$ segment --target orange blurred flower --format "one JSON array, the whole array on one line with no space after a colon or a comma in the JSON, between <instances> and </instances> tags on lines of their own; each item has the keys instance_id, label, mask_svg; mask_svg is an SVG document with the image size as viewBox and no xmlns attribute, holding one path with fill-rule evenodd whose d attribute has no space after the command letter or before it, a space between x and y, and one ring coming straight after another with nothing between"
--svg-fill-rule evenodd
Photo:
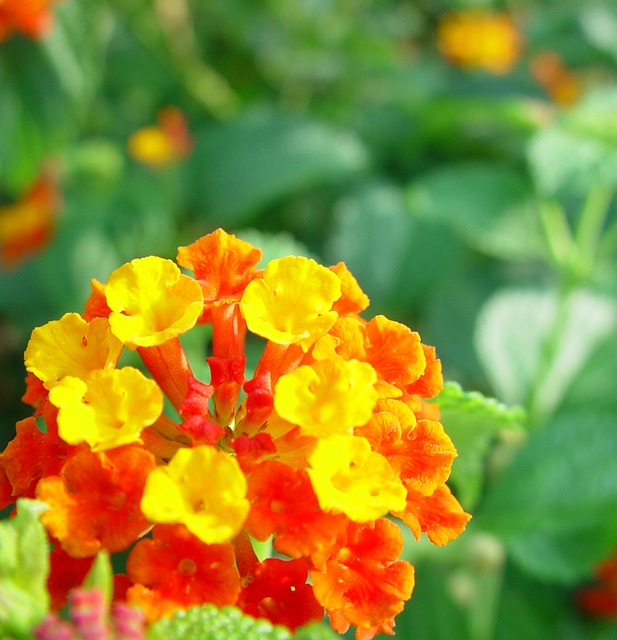
<instances>
[{"instance_id":1,"label":"orange blurred flower","mask_svg":"<svg viewBox=\"0 0 617 640\"><path fill-rule=\"evenodd\" d=\"M595 571L595 584L590 585L580 589L577 595L577 600L580 608L585 612L595 617L611 619L617 620L617 551L598 565Z\"/></svg>"},{"instance_id":2,"label":"orange blurred flower","mask_svg":"<svg viewBox=\"0 0 617 640\"><path fill-rule=\"evenodd\" d=\"M566 106L576 103L582 92L582 88L578 79L567 67L560 56L555 52L547 50L535 54L530 61L530 71L532 76L556 104Z\"/></svg>"},{"instance_id":3,"label":"orange blurred flower","mask_svg":"<svg viewBox=\"0 0 617 640\"><path fill-rule=\"evenodd\" d=\"M58 0L1 0L0 5L0 42L6 39L15 33L20 33L30 38L37 39L43 36L51 27L53 18L51 8Z\"/></svg>"},{"instance_id":4,"label":"orange blurred flower","mask_svg":"<svg viewBox=\"0 0 617 640\"><path fill-rule=\"evenodd\" d=\"M160 110L157 114L157 124L141 128L130 136L127 144L129 153L135 160L153 169L161 169L185 158L192 152L194 143L188 128L185 116L177 107L169 106Z\"/></svg>"},{"instance_id":5,"label":"orange blurred flower","mask_svg":"<svg viewBox=\"0 0 617 640\"><path fill-rule=\"evenodd\" d=\"M441 17L436 32L437 48L450 63L468 69L483 69L495 74L505 74L511 71L520 57L522 46L522 35L510 15L505 13L474 9L447 13Z\"/></svg>"},{"instance_id":6,"label":"orange blurred flower","mask_svg":"<svg viewBox=\"0 0 617 640\"><path fill-rule=\"evenodd\" d=\"M16 265L29 256L42 250L49 242L54 233L61 200L55 177L48 172L44 172L23 194L15 203L0 205L0 262L8 267ZM2 26L2 5L0 1L0 30Z\"/></svg>"}]
</instances>

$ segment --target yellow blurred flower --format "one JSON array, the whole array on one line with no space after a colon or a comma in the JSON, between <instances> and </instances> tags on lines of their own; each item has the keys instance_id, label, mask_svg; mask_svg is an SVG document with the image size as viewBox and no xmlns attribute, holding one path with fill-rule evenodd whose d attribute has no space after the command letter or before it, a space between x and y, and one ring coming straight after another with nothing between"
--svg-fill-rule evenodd
<instances>
[{"instance_id":1,"label":"yellow blurred flower","mask_svg":"<svg viewBox=\"0 0 617 640\"><path fill-rule=\"evenodd\" d=\"M193 148L193 141L188 129L184 114L179 109L170 106L160 110L157 115L158 124L144 127L134 132L129 138L127 143L129 154L137 161L154 169L160 169L180 160L189 155Z\"/></svg>"},{"instance_id":2,"label":"yellow blurred flower","mask_svg":"<svg viewBox=\"0 0 617 640\"><path fill-rule=\"evenodd\" d=\"M475 9L446 13L440 19L436 33L437 48L446 59L453 64L468 69L478 68L497 74L505 74L511 71L521 55L522 43L522 35L512 18L506 13Z\"/></svg>"}]
</instances>

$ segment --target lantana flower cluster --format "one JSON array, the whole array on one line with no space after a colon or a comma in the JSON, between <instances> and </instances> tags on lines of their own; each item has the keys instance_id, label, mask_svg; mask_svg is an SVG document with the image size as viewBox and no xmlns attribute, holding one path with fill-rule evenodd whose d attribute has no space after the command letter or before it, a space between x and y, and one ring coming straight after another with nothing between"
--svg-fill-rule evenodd
<instances>
[{"instance_id":1,"label":"lantana flower cluster","mask_svg":"<svg viewBox=\"0 0 617 640\"><path fill-rule=\"evenodd\" d=\"M414 566L400 558L403 546L401 523L440 546L460 535L469 518L446 485L456 450L439 421L437 404L425 402L442 389L441 366L433 347L422 344L419 334L381 314L367 321L361 315L369 301L343 262L328 268L309 258L292 256L273 260L260 270L261 250L220 229L178 250L177 262L153 256L135 259L113 271L105 284L95 281L83 313L69 313L34 330L26 350L27 390L23 399L35 408L34 415L17 423L17 435L0 456L0 505L9 505L19 496L38 498L50 507L41 516L53 544L49 585L54 607L62 608L70 590L80 583L98 551L127 552L126 570L115 576L115 598L140 607L149 621L195 604L235 605L247 613L293 629L328 615L333 628L342 633L354 625L357 638L368 639L379 633L393 634L394 619L414 589ZM206 380L196 378L183 346L183 335L193 330L211 337ZM244 346L250 340L261 355L248 365ZM269 540L272 558L255 551Z\"/></svg>"}]
</instances>

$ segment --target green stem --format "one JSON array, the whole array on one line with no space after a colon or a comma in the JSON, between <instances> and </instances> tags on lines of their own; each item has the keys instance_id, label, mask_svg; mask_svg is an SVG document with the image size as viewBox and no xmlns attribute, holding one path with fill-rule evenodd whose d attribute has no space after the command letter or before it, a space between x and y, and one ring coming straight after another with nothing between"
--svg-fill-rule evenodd
<instances>
[{"instance_id":1,"label":"green stem","mask_svg":"<svg viewBox=\"0 0 617 640\"><path fill-rule=\"evenodd\" d=\"M562 271L566 269L570 259L574 245L574 240L563 209L560 204L555 201L541 201L539 207L539 215L545 237L550 259L556 268Z\"/></svg>"},{"instance_id":2,"label":"green stem","mask_svg":"<svg viewBox=\"0 0 617 640\"><path fill-rule=\"evenodd\" d=\"M602 186L592 188L588 195L582 209L575 235L577 264L572 265L575 273L583 280L590 278L593 272L603 229L613 194L613 190Z\"/></svg>"}]
</instances>

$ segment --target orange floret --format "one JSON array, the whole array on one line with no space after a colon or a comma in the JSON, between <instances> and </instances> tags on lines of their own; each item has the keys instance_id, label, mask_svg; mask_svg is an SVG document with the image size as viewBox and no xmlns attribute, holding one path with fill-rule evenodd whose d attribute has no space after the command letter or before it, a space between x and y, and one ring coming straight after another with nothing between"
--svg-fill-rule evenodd
<instances>
[{"instance_id":1,"label":"orange floret","mask_svg":"<svg viewBox=\"0 0 617 640\"><path fill-rule=\"evenodd\" d=\"M464 529L471 516L466 513L446 485L442 485L435 490L433 494L427 496L408 485L407 505L404 512L393 513L409 526L417 540L423 531L432 543L442 546L455 539Z\"/></svg>"},{"instance_id":2,"label":"orange floret","mask_svg":"<svg viewBox=\"0 0 617 640\"><path fill-rule=\"evenodd\" d=\"M235 603L241 588L240 579L235 564L232 543L214 544L205 544L181 525L155 525L152 539L141 540L132 550L127 561L127 575L135 584L127 590L127 601L143 608L147 618L152 621L177 609L205 603L221 606Z\"/></svg>"},{"instance_id":3,"label":"orange floret","mask_svg":"<svg viewBox=\"0 0 617 640\"><path fill-rule=\"evenodd\" d=\"M251 509L246 524L251 535L260 540L266 540L274 534L274 546L277 551L295 558L312 556L313 562L317 563L322 556L333 551L344 537L348 520L343 514L329 514L321 511L309 478L305 470L295 470L281 462L270 460L257 465L250 475L247 497L251 503Z\"/></svg>"},{"instance_id":4,"label":"orange floret","mask_svg":"<svg viewBox=\"0 0 617 640\"><path fill-rule=\"evenodd\" d=\"M18 422L16 426L16 437L11 441L0 455L0 466L4 471L12 488L11 497L7 504L11 504L18 497L34 497L36 484L43 476L59 474L70 447L58 437L58 431L55 419L57 412L53 407L47 412L47 429L44 434L38 427L35 418L30 417Z\"/></svg>"},{"instance_id":5,"label":"orange floret","mask_svg":"<svg viewBox=\"0 0 617 640\"><path fill-rule=\"evenodd\" d=\"M381 519L364 524L349 523L347 544L328 561L323 569L312 569L311 574L316 598L325 607L336 630L343 633L350 624L364 631L363 638L369 638L380 632L392 634L393 619L403 608L405 602L411 595L414 584L414 569L408 562L398 560L403 544L401 533L397 526L389 520Z\"/></svg>"},{"instance_id":6,"label":"orange floret","mask_svg":"<svg viewBox=\"0 0 617 640\"><path fill-rule=\"evenodd\" d=\"M0 4L0 42L14 33L20 33L34 39L38 39L48 31L52 23L52 17L51 6L59 0L3 0Z\"/></svg>"},{"instance_id":7,"label":"orange floret","mask_svg":"<svg viewBox=\"0 0 617 640\"><path fill-rule=\"evenodd\" d=\"M48 578L47 585L50 596L50 605L52 610L59 611L65 607L68 601L70 592L77 587L81 586L86 576L92 565L93 557L75 558L70 556L57 544L50 554L50 572Z\"/></svg>"},{"instance_id":8,"label":"orange floret","mask_svg":"<svg viewBox=\"0 0 617 640\"><path fill-rule=\"evenodd\" d=\"M245 613L258 618L265 618L274 624L284 625L292 631L311 622L320 622L323 617L323 608L316 599L310 585L306 584L308 573L308 564L302 559L286 560L270 558L257 565L248 577L247 582L239 598L238 605Z\"/></svg>"},{"instance_id":9,"label":"orange floret","mask_svg":"<svg viewBox=\"0 0 617 640\"><path fill-rule=\"evenodd\" d=\"M369 305L369 298L361 289L357 281L343 262L330 267L330 270L337 274L341 281L341 297L335 301L332 308L341 316L356 314L366 309Z\"/></svg>"},{"instance_id":10,"label":"orange floret","mask_svg":"<svg viewBox=\"0 0 617 640\"><path fill-rule=\"evenodd\" d=\"M418 334L402 324L388 319L379 314L367 323L349 317L339 319L329 331L327 338L315 347L313 355L318 358L329 358L329 351L333 348L336 354L345 359L356 359L370 363L376 371L380 382L399 389L398 394L409 385L417 381L424 373L428 363Z\"/></svg>"},{"instance_id":11,"label":"orange floret","mask_svg":"<svg viewBox=\"0 0 617 640\"><path fill-rule=\"evenodd\" d=\"M50 534L59 541L65 551L75 557L84 557L93 555L103 548L111 552L124 550L151 526L139 509L146 478L155 465L154 456L138 446L127 445L105 452L95 454L84 448L67 461L60 475L44 477L38 484L35 494L37 498L47 503L50 507L41 517Z\"/></svg>"},{"instance_id":12,"label":"orange floret","mask_svg":"<svg viewBox=\"0 0 617 640\"><path fill-rule=\"evenodd\" d=\"M203 289L204 303L205 308L238 301L247 284L260 273L255 266L261 259L262 251L226 232L220 228L188 246L178 248L177 263L192 271Z\"/></svg>"}]
</instances>

